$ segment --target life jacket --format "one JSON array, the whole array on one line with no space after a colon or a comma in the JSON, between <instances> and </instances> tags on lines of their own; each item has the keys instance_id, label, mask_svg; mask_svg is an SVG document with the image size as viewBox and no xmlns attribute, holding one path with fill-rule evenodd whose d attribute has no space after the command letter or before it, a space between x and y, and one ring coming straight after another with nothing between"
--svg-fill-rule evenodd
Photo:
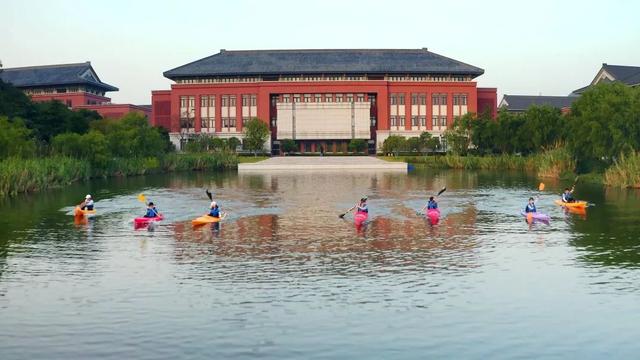
<instances>
[{"instance_id":1,"label":"life jacket","mask_svg":"<svg viewBox=\"0 0 640 360\"><path fill-rule=\"evenodd\" d=\"M220 211L218 207L211 209L209 215L210 216L218 218L220 217Z\"/></svg>"},{"instance_id":2,"label":"life jacket","mask_svg":"<svg viewBox=\"0 0 640 360\"><path fill-rule=\"evenodd\" d=\"M564 193L563 191L562 196L562 201L565 202L572 202L574 200L573 197L571 193Z\"/></svg>"},{"instance_id":3,"label":"life jacket","mask_svg":"<svg viewBox=\"0 0 640 360\"><path fill-rule=\"evenodd\" d=\"M428 202L427 209L437 209L438 207L438 206L436 201L431 201L431 200Z\"/></svg>"},{"instance_id":4,"label":"life jacket","mask_svg":"<svg viewBox=\"0 0 640 360\"><path fill-rule=\"evenodd\" d=\"M527 204L525 208L525 213L534 213L536 212L536 208L535 204Z\"/></svg>"},{"instance_id":5,"label":"life jacket","mask_svg":"<svg viewBox=\"0 0 640 360\"><path fill-rule=\"evenodd\" d=\"M148 208L146 213L144 217L154 217L158 216L158 210L154 207L152 208Z\"/></svg>"},{"instance_id":6,"label":"life jacket","mask_svg":"<svg viewBox=\"0 0 640 360\"><path fill-rule=\"evenodd\" d=\"M362 204L364 205L357 205L357 212L360 213L368 213L368 208L366 204Z\"/></svg>"}]
</instances>

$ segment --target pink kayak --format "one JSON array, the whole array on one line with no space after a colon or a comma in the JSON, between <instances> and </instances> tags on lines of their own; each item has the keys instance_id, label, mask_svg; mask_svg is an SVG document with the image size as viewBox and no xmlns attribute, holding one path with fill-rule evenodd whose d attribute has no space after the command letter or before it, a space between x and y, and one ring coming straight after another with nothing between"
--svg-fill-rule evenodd
<instances>
[{"instance_id":1,"label":"pink kayak","mask_svg":"<svg viewBox=\"0 0 640 360\"><path fill-rule=\"evenodd\" d=\"M162 214L157 215L159 216L153 217L139 217L134 219L134 223L136 226L140 226L148 224L152 222L155 222L163 220L163 218Z\"/></svg>"},{"instance_id":2,"label":"pink kayak","mask_svg":"<svg viewBox=\"0 0 640 360\"><path fill-rule=\"evenodd\" d=\"M355 214L354 218L354 222L356 226L359 226L363 224L368 218L368 214L369 213L359 212Z\"/></svg>"},{"instance_id":3,"label":"pink kayak","mask_svg":"<svg viewBox=\"0 0 640 360\"><path fill-rule=\"evenodd\" d=\"M438 209L428 209L426 213L426 217L430 220L432 224L437 224L439 220L440 216L440 210Z\"/></svg>"},{"instance_id":4,"label":"pink kayak","mask_svg":"<svg viewBox=\"0 0 640 360\"><path fill-rule=\"evenodd\" d=\"M534 222L542 222L546 224L549 224L550 220L550 216L547 215L542 213L527 213L521 212L521 214L529 223L529 221Z\"/></svg>"}]
</instances>

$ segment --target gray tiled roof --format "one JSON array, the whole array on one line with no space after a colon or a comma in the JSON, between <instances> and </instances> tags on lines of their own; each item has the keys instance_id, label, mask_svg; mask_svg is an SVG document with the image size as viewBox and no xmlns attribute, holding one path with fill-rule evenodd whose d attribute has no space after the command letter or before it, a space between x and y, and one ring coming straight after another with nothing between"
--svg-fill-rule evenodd
<instances>
[{"instance_id":1,"label":"gray tiled roof","mask_svg":"<svg viewBox=\"0 0 640 360\"><path fill-rule=\"evenodd\" d=\"M82 63L38 66L11 68L4 68L0 73L0 78L5 82L10 83L19 88L40 87L62 85L74 85L78 84L90 85L108 91L118 91L117 87L101 82L96 74L95 81L80 76L88 70L91 70L95 74L90 62Z\"/></svg>"},{"instance_id":2,"label":"gray tiled roof","mask_svg":"<svg viewBox=\"0 0 640 360\"><path fill-rule=\"evenodd\" d=\"M171 79L186 77L215 76L283 75L324 74L444 74L480 76L485 70L434 53L424 49L324 49L322 50L259 50L231 51L223 50L219 53L164 72L164 76Z\"/></svg>"},{"instance_id":3,"label":"gray tiled roof","mask_svg":"<svg viewBox=\"0 0 640 360\"><path fill-rule=\"evenodd\" d=\"M554 107L560 109L570 107L573 102L580 97L574 96L540 96L518 95L504 95L503 102L507 102L506 108L510 111L526 111L531 105L544 105Z\"/></svg>"},{"instance_id":4,"label":"gray tiled roof","mask_svg":"<svg viewBox=\"0 0 640 360\"><path fill-rule=\"evenodd\" d=\"M640 67L636 66L611 65L604 63L602 66L601 70L605 70L609 74L614 77L614 81L617 81L630 86L634 86L640 84ZM591 84L584 87L574 90L571 94L581 94L592 86L594 84ZM600 71L597 73L600 74Z\"/></svg>"}]
</instances>

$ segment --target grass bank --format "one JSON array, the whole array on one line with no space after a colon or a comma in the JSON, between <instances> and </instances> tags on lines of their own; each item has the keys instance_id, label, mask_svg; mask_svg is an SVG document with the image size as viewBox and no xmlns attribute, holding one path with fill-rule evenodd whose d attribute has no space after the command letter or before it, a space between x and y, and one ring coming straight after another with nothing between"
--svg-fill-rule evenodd
<instances>
[{"instance_id":1,"label":"grass bank","mask_svg":"<svg viewBox=\"0 0 640 360\"><path fill-rule=\"evenodd\" d=\"M571 156L568 151L562 148L559 148L538 154L529 156L503 155L496 155L478 156L472 155L464 156L448 154L440 156L409 156L387 157L379 157L382 159L390 161L402 161L414 164L423 164L430 168L451 169L471 169L494 170L519 170L535 172L539 177L565 177L573 174L575 167L575 161Z\"/></svg>"},{"instance_id":2,"label":"grass bank","mask_svg":"<svg viewBox=\"0 0 640 360\"><path fill-rule=\"evenodd\" d=\"M113 158L108 160L100 166L94 166L87 160L60 156L32 159L8 158L0 161L0 196L13 195L24 192L32 192L54 187L65 186L80 180L98 177L127 176L132 176L163 172L216 170L236 167L238 162L237 154L221 152L223 153L200 153L180 154L174 153L158 157L132 158Z\"/></svg>"},{"instance_id":3,"label":"grass bank","mask_svg":"<svg viewBox=\"0 0 640 360\"><path fill-rule=\"evenodd\" d=\"M640 188L640 154L636 152L633 152L627 155L621 155L619 159L615 161L615 163L606 170L603 177L604 183L605 185L626 188Z\"/></svg>"}]
</instances>

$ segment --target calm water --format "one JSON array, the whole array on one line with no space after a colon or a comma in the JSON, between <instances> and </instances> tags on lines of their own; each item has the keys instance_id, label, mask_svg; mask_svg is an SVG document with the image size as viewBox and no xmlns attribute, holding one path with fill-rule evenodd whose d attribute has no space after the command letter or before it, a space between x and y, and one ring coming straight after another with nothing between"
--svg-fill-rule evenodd
<instances>
[{"instance_id":1,"label":"calm water","mask_svg":"<svg viewBox=\"0 0 640 360\"><path fill-rule=\"evenodd\" d=\"M638 193L578 185L577 196L598 204L583 214L566 214L552 203L563 184L549 181L539 201L539 211L552 215L551 225L527 225L519 214L529 196L536 194L538 180L522 174L420 170L407 174L361 173L252 174L180 174L97 181L0 202L0 359L176 359L247 358L298 359L361 358L373 359L472 358L638 358L640 334L640 207ZM220 228L192 228L189 220L204 213L208 204L203 189L209 187L230 215ZM133 230L132 219L145 211L135 196L142 192L157 204L168 220L151 229ZM350 217L340 221L336 215L352 205L362 193L370 196L371 222L361 230L354 227ZM440 199L443 220L435 227L415 215L427 196L446 184L448 190ZM86 223L74 224L71 206L89 192L96 197L99 216Z\"/></svg>"}]
</instances>

